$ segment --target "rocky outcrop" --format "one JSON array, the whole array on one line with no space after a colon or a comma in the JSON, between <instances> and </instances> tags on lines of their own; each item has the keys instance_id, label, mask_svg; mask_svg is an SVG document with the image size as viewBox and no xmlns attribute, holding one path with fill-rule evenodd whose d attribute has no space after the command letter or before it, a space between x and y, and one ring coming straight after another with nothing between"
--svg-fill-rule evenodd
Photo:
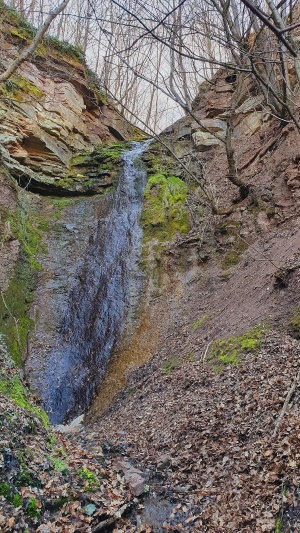
<instances>
[{"instance_id":1,"label":"rocky outcrop","mask_svg":"<svg viewBox=\"0 0 300 533\"><path fill-rule=\"evenodd\" d=\"M99 155L92 173L74 169L71 158L78 154L91 153L94 147L100 147L116 141L124 141L140 135L140 131L129 125L116 110L112 102L108 100L89 72L79 51L73 47L49 38L40 45L31 60L24 62L13 77L3 84L0 89L0 138L2 161L22 187L44 194L93 194L101 192L114 183L109 178L109 171L105 174L98 172L101 159ZM0 62L2 70L15 58L20 48L29 42L31 37L29 25L19 19L13 11L2 8L2 15L0 45Z\"/></svg>"}]
</instances>

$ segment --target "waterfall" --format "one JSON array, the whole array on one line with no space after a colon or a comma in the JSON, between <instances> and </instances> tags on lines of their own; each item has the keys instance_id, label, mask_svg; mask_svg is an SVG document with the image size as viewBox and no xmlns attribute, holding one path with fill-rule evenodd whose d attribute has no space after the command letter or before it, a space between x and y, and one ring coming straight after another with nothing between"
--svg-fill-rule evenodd
<instances>
[{"instance_id":1,"label":"waterfall","mask_svg":"<svg viewBox=\"0 0 300 533\"><path fill-rule=\"evenodd\" d=\"M132 143L131 149L123 153L124 163L116 191L106 197L96 231L87 249L83 251L84 256L74 284L70 290L67 309L54 346L47 357L40 393L44 407L48 413L51 422L56 424L73 417L82 412L89 406L99 387L110 357L116 348L131 310L136 307L142 284L142 277L138 267L138 261L141 253L142 231L139 224L139 219L143 204L143 194L147 177L139 159L151 141L144 143Z\"/></svg>"}]
</instances>

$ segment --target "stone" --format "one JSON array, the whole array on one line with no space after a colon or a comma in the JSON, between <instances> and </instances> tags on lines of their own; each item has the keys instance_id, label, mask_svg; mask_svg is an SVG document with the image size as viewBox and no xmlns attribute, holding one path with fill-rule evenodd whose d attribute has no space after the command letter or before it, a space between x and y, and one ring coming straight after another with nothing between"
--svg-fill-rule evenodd
<instances>
[{"instance_id":1,"label":"stone","mask_svg":"<svg viewBox=\"0 0 300 533\"><path fill-rule=\"evenodd\" d=\"M70 424L66 425L61 424L54 426L54 429L59 432L64 434L75 433L81 430L82 428L82 424L84 417L84 415L80 415L71 422Z\"/></svg>"},{"instance_id":2,"label":"stone","mask_svg":"<svg viewBox=\"0 0 300 533\"><path fill-rule=\"evenodd\" d=\"M181 128L180 126L177 136L177 140L184 139L184 138L188 138L191 136L192 130L190 126L182 126Z\"/></svg>"},{"instance_id":3,"label":"stone","mask_svg":"<svg viewBox=\"0 0 300 533\"><path fill-rule=\"evenodd\" d=\"M93 504L90 504L86 505L83 509L84 513L88 515L88 516L92 516L95 512L97 509L95 505Z\"/></svg>"},{"instance_id":4,"label":"stone","mask_svg":"<svg viewBox=\"0 0 300 533\"><path fill-rule=\"evenodd\" d=\"M263 211L259 213L257 217L257 224L260 230L264 231L268 231L270 224L268 217L265 211Z\"/></svg>"},{"instance_id":5,"label":"stone","mask_svg":"<svg viewBox=\"0 0 300 533\"><path fill-rule=\"evenodd\" d=\"M120 460L122 461L117 461L116 466L119 470L122 470L125 475L126 471L130 469L131 467L130 463L129 462L125 460Z\"/></svg>"},{"instance_id":6,"label":"stone","mask_svg":"<svg viewBox=\"0 0 300 533\"><path fill-rule=\"evenodd\" d=\"M132 473L126 477L125 475L125 478L128 484L130 492L135 496L140 496L144 491L145 484L144 480L142 476L136 473Z\"/></svg>"},{"instance_id":7,"label":"stone","mask_svg":"<svg viewBox=\"0 0 300 533\"><path fill-rule=\"evenodd\" d=\"M157 462L157 469L158 471L162 471L168 468L171 464L171 460L169 456L165 455L161 457L160 457Z\"/></svg>"},{"instance_id":8,"label":"stone","mask_svg":"<svg viewBox=\"0 0 300 533\"><path fill-rule=\"evenodd\" d=\"M215 146L222 144L221 140L217 139L214 135L206 132L196 131L192 136L194 144L198 151L206 151Z\"/></svg>"}]
</instances>

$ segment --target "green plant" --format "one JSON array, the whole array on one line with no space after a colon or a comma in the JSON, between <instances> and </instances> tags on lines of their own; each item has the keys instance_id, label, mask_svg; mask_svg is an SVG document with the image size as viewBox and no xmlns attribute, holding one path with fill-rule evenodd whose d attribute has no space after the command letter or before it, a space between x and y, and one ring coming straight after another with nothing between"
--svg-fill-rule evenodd
<instances>
[{"instance_id":1,"label":"green plant","mask_svg":"<svg viewBox=\"0 0 300 533\"><path fill-rule=\"evenodd\" d=\"M83 479L89 483L93 484L94 483L97 481L95 474L86 468L81 468L77 470L77 474Z\"/></svg>"},{"instance_id":2,"label":"green plant","mask_svg":"<svg viewBox=\"0 0 300 533\"><path fill-rule=\"evenodd\" d=\"M202 317L195 322L193 324L193 326L192 324L194 330L197 330L203 323L206 319L207 318L207 314L204 314Z\"/></svg>"},{"instance_id":3,"label":"green plant","mask_svg":"<svg viewBox=\"0 0 300 533\"><path fill-rule=\"evenodd\" d=\"M68 465L63 461L59 458L51 456L51 458L54 464L55 470L61 473L66 473L68 470Z\"/></svg>"},{"instance_id":4,"label":"green plant","mask_svg":"<svg viewBox=\"0 0 300 533\"><path fill-rule=\"evenodd\" d=\"M41 513L38 502L35 498L30 498L26 509L26 513L28 516L32 518L39 517Z\"/></svg>"},{"instance_id":5,"label":"green plant","mask_svg":"<svg viewBox=\"0 0 300 533\"><path fill-rule=\"evenodd\" d=\"M0 482L0 495L6 497L4 498L8 498L9 497L11 493L11 489L9 485L8 484L4 482Z\"/></svg>"},{"instance_id":6,"label":"green plant","mask_svg":"<svg viewBox=\"0 0 300 533\"><path fill-rule=\"evenodd\" d=\"M165 361L162 367L162 370L166 373L164 374L170 375L173 369L177 368L180 366L180 362L179 359L175 358L173 358L173 359Z\"/></svg>"},{"instance_id":7,"label":"green plant","mask_svg":"<svg viewBox=\"0 0 300 533\"><path fill-rule=\"evenodd\" d=\"M267 330L267 325L264 323L260 323L259 325L238 336L229 338L222 340L218 340L214 341L211 347L209 358L209 361L213 364L213 368L217 371L221 371L224 365L230 364L235 365L239 364L243 352L258 352L261 346L261 341Z\"/></svg>"},{"instance_id":8,"label":"green plant","mask_svg":"<svg viewBox=\"0 0 300 533\"><path fill-rule=\"evenodd\" d=\"M13 496L12 501L13 506L16 508L22 506L23 502L23 500L21 496L17 493L16 492Z\"/></svg>"},{"instance_id":9,"label":"green plant","mask_svg":"<svg viewBox=\"0 0 300 533\"><path fill-rule=\"evenodd\" d=\"M51 435L48 440L47 442L50 447L53 447L56 443L56 439L54 435Z\"/></svg>"},{"instance_id":10,"label":"green plant","mask_svg":"<svg viewBox=\"0 0 300 533\"><path fill-rule=\"evenodd\" d=\"M195 356L193 352L192 351L189 355L188 353L187 359L189 362L193 362L195 360Z\"/></svg>"}]
</instances>

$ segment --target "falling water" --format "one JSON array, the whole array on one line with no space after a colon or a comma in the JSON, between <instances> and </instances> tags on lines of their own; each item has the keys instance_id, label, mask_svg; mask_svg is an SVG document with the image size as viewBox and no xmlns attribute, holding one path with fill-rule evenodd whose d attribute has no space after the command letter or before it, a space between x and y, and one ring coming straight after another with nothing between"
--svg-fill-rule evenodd
<instances>
[{"instance_id":1,"label":"falling water","mask_svg":"<svg viewBox=\"0 0 300 533\"><path fill-rule=\"evenodd\" d=\"M110 356L117 346L130 312L136 306L142 283L141 273L138 268L138 261L141 250L142 231L138 223L143 203L143 193L146 182L146 173L138 159L151 141L144 143L133 143L131 149L123 153L124 165L116 191L105 198L103 211L94 236L84 253L83 262L77 274L74 286L70 289L68 308L63 320L57 340L48 357L40 395L52 423L58 423L75 416L87 408L98 390Z\"/></svg>"}]
</instances>

